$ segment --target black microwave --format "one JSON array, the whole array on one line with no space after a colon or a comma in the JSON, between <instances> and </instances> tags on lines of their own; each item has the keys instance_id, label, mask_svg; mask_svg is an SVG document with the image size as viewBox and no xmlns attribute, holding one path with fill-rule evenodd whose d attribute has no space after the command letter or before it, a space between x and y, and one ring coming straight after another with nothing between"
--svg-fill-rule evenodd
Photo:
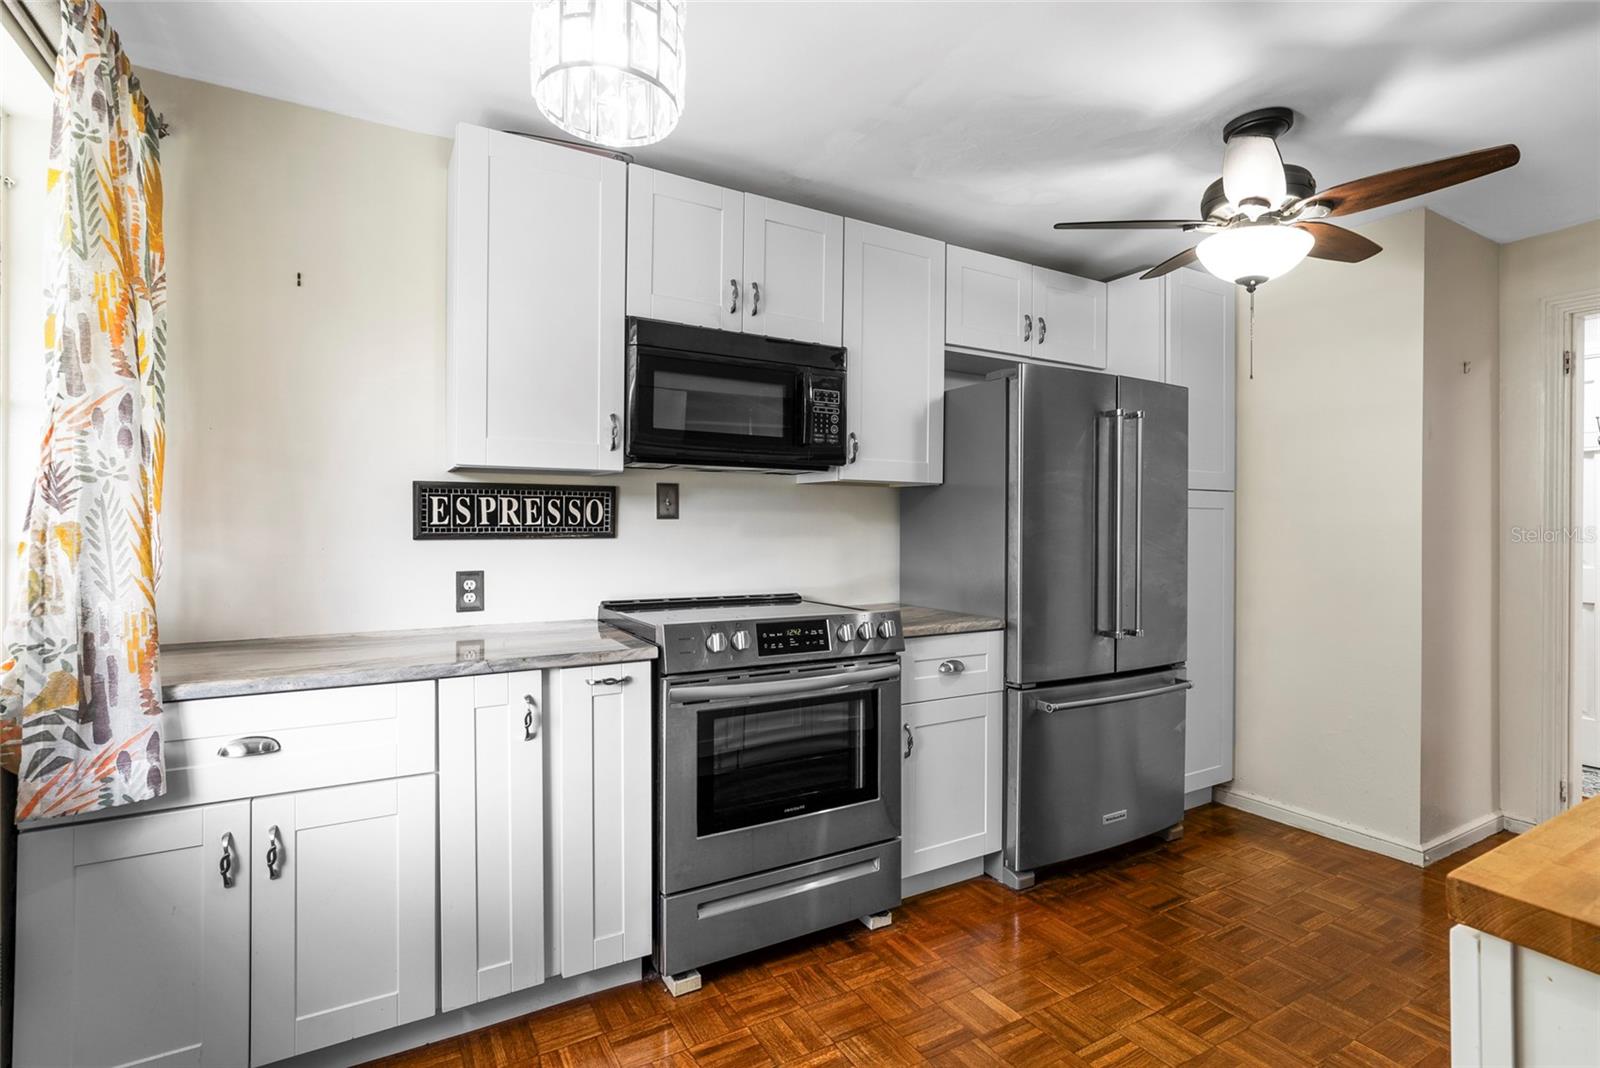
<instances>
[{"instance_id":1,"label":"black microwave","mask_svg":"<svg viewBox=\"0 0 1600 1068\"><path fill-rule=\"evenodd\" d=\"M627 330L625 459L630 465L747 468L775 471L815 471L843 465L846 460L846 352L842 347L796 342L630 317Z\"/></svg>"}]
</instances>

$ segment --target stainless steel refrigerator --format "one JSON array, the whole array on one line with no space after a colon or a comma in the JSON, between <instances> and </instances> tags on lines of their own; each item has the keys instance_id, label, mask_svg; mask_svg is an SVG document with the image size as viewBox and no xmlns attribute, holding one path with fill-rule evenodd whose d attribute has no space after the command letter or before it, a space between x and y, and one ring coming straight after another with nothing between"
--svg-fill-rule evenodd
<instances>
[{"instance_id":1,"label":"stainless steel refrigerator","mask_svg":"<svg viewBox=\"0 0 1600 1068\"><path fill-rule=\"evenodd\" d=\"M944 484L901 492L902 601L1002 617L1006 622L1006 696L1003 852L992 873L1014 889L1032 885L1034 869L1167 829L1182 821L1187 613L1187 390L1181 387L1090 372L1028 364L982 382L945 393Z\"/></svg>"}]
</instances>

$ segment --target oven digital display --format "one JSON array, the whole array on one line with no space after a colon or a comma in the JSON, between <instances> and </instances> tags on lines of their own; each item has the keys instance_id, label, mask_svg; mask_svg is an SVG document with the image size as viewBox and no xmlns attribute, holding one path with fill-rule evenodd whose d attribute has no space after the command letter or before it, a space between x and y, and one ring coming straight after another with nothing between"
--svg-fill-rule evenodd
<instances>
[{"instance_id":1,"label":"oven digital display","mask_svg":"<svg viewBox=\"0 0 1600 1068\"><path fill-rule=\"evenodd\" d=\"M758 656L769 656L810 652L826 652L829 648L829 639L826 619L814 619L778 623L758 624L757 629Z\"/></svg>"}]
</instances>

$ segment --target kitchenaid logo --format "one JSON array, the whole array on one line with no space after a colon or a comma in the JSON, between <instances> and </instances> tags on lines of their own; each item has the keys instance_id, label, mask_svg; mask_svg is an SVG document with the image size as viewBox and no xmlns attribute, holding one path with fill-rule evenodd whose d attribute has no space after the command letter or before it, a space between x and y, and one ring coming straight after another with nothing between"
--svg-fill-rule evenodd
<instances>
[{"instance_id":1,"label":"kitchenaid logo","mask_svg":"<svg viewBox=\"0 0 1600 1068\"><path fill-rule=\"evenodd\" d=\"M559 486L526 484L442 483L413 482L413 536L415 540L485 538L607 538L615 536L616 487L612 486Z\"/></svg>"}]
</instances>

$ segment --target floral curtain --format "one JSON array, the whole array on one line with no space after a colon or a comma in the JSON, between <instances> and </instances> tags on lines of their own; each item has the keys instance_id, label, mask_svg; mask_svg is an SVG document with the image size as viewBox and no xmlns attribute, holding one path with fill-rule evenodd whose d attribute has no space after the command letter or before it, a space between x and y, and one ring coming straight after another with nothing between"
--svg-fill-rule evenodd
<instances>
[{"instance_id":1,"label":"floral curtain","mask_svg":"<svg viewBox=\"0 0 1600 1068\"><path fill-rule=\"evenodd\" d=\"M19 549L19 578L0 657L0 758L19 775L17 820L49 818L154 798L165 790L155 597L160 557L158 532L164 452L165 275L157 115L151 110L100 4L63 1L47 188L46 418L37 471Z\"/></svg>"}]
</instances>

